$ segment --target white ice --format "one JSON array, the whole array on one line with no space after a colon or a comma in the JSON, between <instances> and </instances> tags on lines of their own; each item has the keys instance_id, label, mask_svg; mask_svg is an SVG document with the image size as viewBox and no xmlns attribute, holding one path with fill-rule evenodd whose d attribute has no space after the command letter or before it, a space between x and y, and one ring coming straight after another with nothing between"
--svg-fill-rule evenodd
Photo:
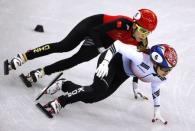
<instances>
[{"instance_id":1,"label":"white ice","mask_svg":"<svg viewBox=\"0 0 195 131\"><path fill-rule=\"evenodd\" d=\"M195 75L194 71L195 63L195 40L194 36L195 22L195 1L191 0L155 0L157 1L145 0L69 0L0 0L0 60L2 64L5 59L11 58L17 54L50 42L57 42L64 38L69 32L79 21L88 16L101 13L105 13L113 15L127 15L132 17L137 10L141 8L148 8L154 11L158 16L158 27L149 37L150 45L161 43L169 43L177 50L179 59L177 67L170 73L168 82L161 87L161 112L164 118L168 121L168 125L165 126L160 123L152 123L151 120L153 116L153 106L150 85L142 82L138 83L140 87L145 93L149 97L149 101L134 100L131 84L131 78L124 83L112 96L100 102L93 104L86 104L79 102L68 106L64 109L53 119L49 119L36 108L34 100L36 96L43 87L49 83L56 74L46 77L41 80L31 88L26 88L18 76L22 73L26 73L39 67L43 67L56 61L70 56L77 51L79 47L69 53L53 54L30 61L16 71L10 72L10 76L3 76L3 64L0 68L0 131L60 131L64 130L69 131L145 131L193 131L195 128ZM92 82L97 60L96 58L88 62L82 64L64 72L64 77L78 84L87 85ZM43 24L46 33L39 33L32 31L37 24ZM44 103L60 95L60 93L53 96L43 96L40 102Z\"/></svg>"}]
</instances>

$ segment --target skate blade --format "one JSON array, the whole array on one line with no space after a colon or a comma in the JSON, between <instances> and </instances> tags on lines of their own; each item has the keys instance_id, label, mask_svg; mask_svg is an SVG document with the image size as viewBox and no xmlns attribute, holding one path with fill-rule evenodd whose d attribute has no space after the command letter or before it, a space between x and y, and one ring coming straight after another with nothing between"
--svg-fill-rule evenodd
<instances>
[{"instance_id":1,"label":"skate blade","mask_svg":"<svg viewBox=\"0 0 195 131\"><path fill-rule=\"evenodd\" d=\"M37 103L36 106L49 118L53 118L52 114L45 109L40 103Z\"/></svg>"},{"instance_id":2,"label":"skate blade","mask_svg":"<svg viewBox=\"0 0 195 131\"><path fill-rule=\"evenodd\" d=\"M62 74L63 76L63 72L59 73L48 85L48 86L43 89L40 93L41 94L38 94L37 98L34 100L36 101L40 99L45 93L44 92L57 80L59 80L57 79L61 77Z\"/></svg>"},{"instance_id":3,"label":"skate blade","mask_svg":"<svg viewBox=\"0 0 195 131\"><path fill-rule=\"evenodd\" d=\"M8 65L9 65L8 60L8 59L4 61L4 75L8 75L9 74L9 70Z\"/></svg>"},{"instance_id":4,"label":"skate blade","mask_svg":"<svg viewBox=\"0 0 195 131\"><path fill-rule=\"evenodd\" d=\"M35 100L36 101L45 94L45 93L48 88L49 87L45 87L37 96Z\"/></svg>"},{"instance_id":5,"label":"skate blade","mask_svg":"<svg viewBox=\"0 0 195 131\"><path fill-rule=\"evenodd\" d=\"M19 76L20 78L27 87L32 87L32 86L31 82L29 82L24 74L23 73Z\"/></svg>"}]
</instances>

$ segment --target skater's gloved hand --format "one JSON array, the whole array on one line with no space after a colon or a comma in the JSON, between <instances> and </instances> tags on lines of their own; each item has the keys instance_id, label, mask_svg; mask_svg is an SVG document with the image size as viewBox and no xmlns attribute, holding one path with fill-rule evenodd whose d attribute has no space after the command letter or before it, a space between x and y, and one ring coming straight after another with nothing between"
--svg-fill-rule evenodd
<instances>
[{"instance_id":1,"label":"skater's gloved hand","mask_svg":"<svg viewBox=\"0 0 195 131\"><path fill-rule=\"evenodd\" d=\"M134 91L134 95L135 99L136 99L140 98L144 100L148 100L148 97L144 95L141 91Z\"/></svg>"},{"instance_id":2,"label":"skater's gloved hand","mask_svg":"<svg viewBox=\"0 0 195 131\"><path fill-rule=\"evenodd\" d=\"M135 99L140 98L145 99L143 100L148 100L148 97L143 94L139 89L138 87L138 83L134 82L133 83L133 89L134 97Z\"/></svg>"},{"instance_id":3,"label":"skater's gloved hand","mask_svg":"<svg viewBox=\"0 0 195 131\"><path fill-rule=\"evenodd\" d=\"M107 76L109 68L108 67L109 62L107 60L103 60L103 61L96 70L96 74L98 77L102 79L104 76Z\"/></svg>"},{"instance_id":4,"label":"skater's gloved hand","mask_svg":"<svg viewBox=\"0 0 195 131\"><path fill-rule=\"evenodd\" d=\"M152 120L152 122L157 122L155 121L160 120L165 126L168 122L164 120L164 119L161 115L160 111L160 107L154 107L154 116Z\"/></svg>"},{"instance_id":5,"label":"skater's gloved hand","mask_svg":"<svg viewBox=\"0 0 195 131\"><path fill-rule=\"evenodd\" d=\"M103 53L106 49L103 47L99 47L101 48L98 48L99 53Z\"/></svg>"}]
</instances>

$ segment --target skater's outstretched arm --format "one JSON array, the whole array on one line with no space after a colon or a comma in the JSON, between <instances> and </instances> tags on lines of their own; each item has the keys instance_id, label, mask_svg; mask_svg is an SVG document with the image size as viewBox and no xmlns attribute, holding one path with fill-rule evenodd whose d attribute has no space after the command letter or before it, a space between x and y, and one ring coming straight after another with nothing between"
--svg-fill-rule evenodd
<instances>
[{"instance_id":1,"label":"skater's outstretched arm","mask_svg":"<svg viewBox=\"0 0 195 131\"><path fill-rule=\"evenodd\" d=\"M113 45L111 45L107 51L107 52L102 63L99 66L96 71L98 77L102 78L108 74L108 66L110 62L114 55L118 52L120 53L131 60L136 64L141 64L143 56L143 53L138 52L133 48L134 46L121 43L120 41L116 41Z\"/></svg>"}]
</instances>

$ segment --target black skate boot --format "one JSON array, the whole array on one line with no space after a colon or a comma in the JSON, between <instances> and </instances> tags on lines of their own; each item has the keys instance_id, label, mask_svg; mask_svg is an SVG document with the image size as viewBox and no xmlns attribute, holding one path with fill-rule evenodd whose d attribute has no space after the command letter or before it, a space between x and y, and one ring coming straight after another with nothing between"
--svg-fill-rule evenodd
<instances>
[{"instance_id":1,"label":"black skate boot","mask_svg":"<svg viewBox=\"0 0 195 131\"><path fill-rule=\"evenodd\" d=\"M43 77L45 74L43 69L39 68L39 69L31 71L28 75L24 76L26 75L22 74L20 76L21 79L27 87L31 87L33 85L31 84L37 82L38 79Z\"/></svg>"},{"instance_id":2,"label":"black skate boot","mask_svg":"<svg viewBox=\"0 0 195 131\"><path fill-rule=\"evenodd\" d=\"M10 70L16 70L16 69L27 61L27 59L24 54L18 54L17 56L12 59L11 60L9 63L8 59L4 61L4 75L8 75Z\"/></svg>"}]
</instances>

